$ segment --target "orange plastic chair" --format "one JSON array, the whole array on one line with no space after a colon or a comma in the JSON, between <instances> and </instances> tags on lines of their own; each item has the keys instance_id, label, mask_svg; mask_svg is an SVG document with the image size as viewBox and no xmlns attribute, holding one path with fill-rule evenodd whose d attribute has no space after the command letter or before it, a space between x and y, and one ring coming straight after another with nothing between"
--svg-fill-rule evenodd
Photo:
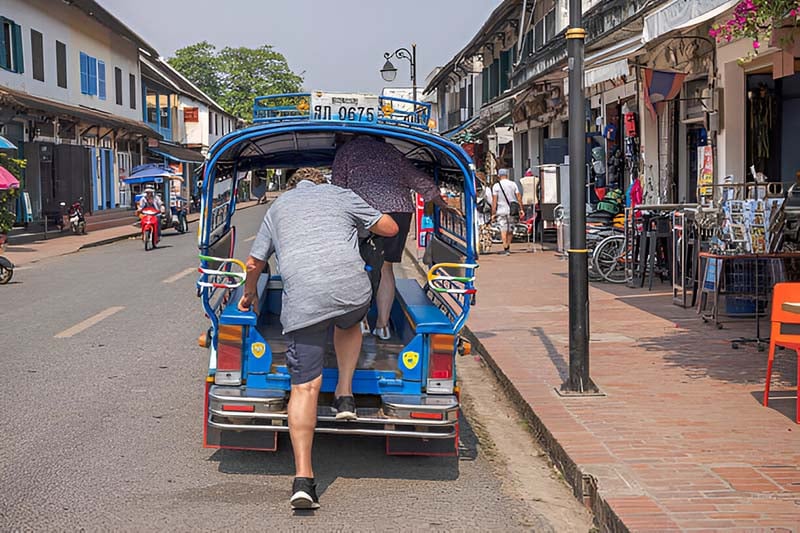
<instances>
[{"instance_id":1,"label":"orange plastic chair","mask_svg":"<svg viewBox=\"0 0 800 533\"><path fill-rule=\"evenodd\" d=\"M771 315L771 331L766 380L763 401L763 406L768 406L771 375L774 359L776 346L781 346L796 352L798 357L798 382L797 387L798 391L796 417L796 422L800 425L800 333L793 334L781 333L781 325L790 324L800 325L800 314L783 310L782 305L787 302L800 303L800 283L783 282L774 285Z\"/></svg>"}]
</instances>

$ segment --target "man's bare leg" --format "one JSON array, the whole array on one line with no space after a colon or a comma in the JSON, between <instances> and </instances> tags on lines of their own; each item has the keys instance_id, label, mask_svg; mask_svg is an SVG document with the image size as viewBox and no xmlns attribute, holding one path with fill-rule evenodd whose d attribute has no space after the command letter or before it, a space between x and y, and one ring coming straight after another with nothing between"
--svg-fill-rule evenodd
<instances>
[{"instance_id":1,"label":"man's bare leg","mask_svg":"<svg viewBox=\"0 0 800 533\"><path fill-rule=\"evenodd\" d=\"M510 231L505 231L503 232L502 233L502 238L504 250L508 251L510 247L512 238L512 232Z\"/></svg>"},{"instance_id":2,"label":"man's bare leg","mask_svg":"<svg viewBox=\"0 0 800 533\"><path fill-rule=\"evenodd\" d=\"M311 456L314 432L316 423L318 398L322 381L322 376L309 382L298 385L292 385L288 409L288 420L290 437L292 444L295 462L296 477L314 478Z\"/></svg>"},{"instance_id":3,"label":"man's bare leg","mask_svg":"<svg viewBox=\"0 0 800 533\"><path fill-rule=\"evenodd\" d=\"M348 396L352 396L352 381L354 373L361 350L362 338L360 323L346 329L334 328L334 345L336 353L338 368L338 379L337 386L335 390L335 397Z\"/></svg>"}]
</instances>

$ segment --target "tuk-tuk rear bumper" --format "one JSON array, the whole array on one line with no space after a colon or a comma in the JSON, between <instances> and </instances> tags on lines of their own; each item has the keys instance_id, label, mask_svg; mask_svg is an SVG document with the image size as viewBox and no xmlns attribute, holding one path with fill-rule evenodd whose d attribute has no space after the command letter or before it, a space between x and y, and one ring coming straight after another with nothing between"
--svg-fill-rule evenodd
<instances>
[{"instance_id":1,"label":"tuk-tuk rear bumper","mask_svg":"<svg viewBox=\"0 0 800 533\"><path fill-rule=\"evenodd\" d=\"M457 398L452 395L385 395L381 397L381 408L360 408L356 409L357 419L352 421L335 420L336 411L330 406L318 406L316 433L352 434L353 435L411 437L427 439L456 438L459 406ZM249 391L245 388L213 385L209 390L207 423L210 428L226 431L255 431L288 432L287 392L278 390L259 390Z\"/></svg>"}]
</instances>

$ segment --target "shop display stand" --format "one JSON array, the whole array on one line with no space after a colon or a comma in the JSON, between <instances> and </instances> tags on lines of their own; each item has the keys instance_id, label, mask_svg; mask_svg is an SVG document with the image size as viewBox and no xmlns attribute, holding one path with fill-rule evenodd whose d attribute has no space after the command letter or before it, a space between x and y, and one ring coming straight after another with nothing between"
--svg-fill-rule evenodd
<instances>
[{"instance_id":1,"label":"shop display stand","mask_svg":"<svg viewBox=\"0 0 800 533\"><path fill-rule=\"evenodd\" d=\"M748 263L751 259L753 264L754 284L754 294L752 294L755 307L754 311L755 315L755 337L740 337L731 340L731 348L737 349L744 344L754 344L759 352L763 352L769 343L769 338L761 338L760 321L762 313L760 306L762 301L767 302L769 300L766 289L769 285L766 281L762 282L759 270L760 259L759 254L754 254L753 258L747 260ZM760 291L764 291L763 299ZM745 273L749 270L745 268Z\"/></svg>"},{"instance_id":2,"label":"shop display stand","mask_svg":"<svg viewBox=\"0 0 800 533\"><path fill-rule=\"evenodd\" d=\"M743 301L753 301L754 309L745 313L755 317L755 337L742 337L731 339L731 347L735 349L744 344L754 344L759 351L764 351L769 343L769 337L762 337L760 324L762 315L766 315L769 309L770 293L773 284L787 279L784 260L799 257L794 253L755 254L723 255L703 252L699 255L704 263L703 276L701 283L701 294L698 300L698 312L706 322L712 321L718 329L723 327L720 317L719 296L735 297ZM776 260L777 269L768 267ZM762 263L768 265L765 270Z\"/></svg>"}]
</instances>

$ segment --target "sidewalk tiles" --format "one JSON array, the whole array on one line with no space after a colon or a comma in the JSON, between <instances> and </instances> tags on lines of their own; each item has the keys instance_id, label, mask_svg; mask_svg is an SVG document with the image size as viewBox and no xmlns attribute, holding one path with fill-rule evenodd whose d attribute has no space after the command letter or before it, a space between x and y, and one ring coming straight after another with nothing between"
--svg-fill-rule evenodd
<instances>
[{"instance_id":1,"label":"sidewalk tiles","mask_svg":"<svg viewBox=\"0 0 800 533\"><path fill-rule=\"evenodd\" d=\"M719 330L701 320L694 310L671 305L671 285L656 283L652 292L607 284L590 285L590 375L605 397L562 397L555 392L568 375L567 262L556 258L552 252L528 253L521 246L511 256L483 255L477 279L477 302L468 321L469 334L515 400L533 430L575 491L593 510L603 529L614 531L731 530L752 531L800 531L800 426L794 424L794 393L797 375L797 356L790 351L777 352L772 397L769 409L761 406L767 354L747 345L733 351L729 339L753 335L753 321L745 321ZM769 319L762 319L762 331L767 331Z\"/></svg>"}]
</instances>

